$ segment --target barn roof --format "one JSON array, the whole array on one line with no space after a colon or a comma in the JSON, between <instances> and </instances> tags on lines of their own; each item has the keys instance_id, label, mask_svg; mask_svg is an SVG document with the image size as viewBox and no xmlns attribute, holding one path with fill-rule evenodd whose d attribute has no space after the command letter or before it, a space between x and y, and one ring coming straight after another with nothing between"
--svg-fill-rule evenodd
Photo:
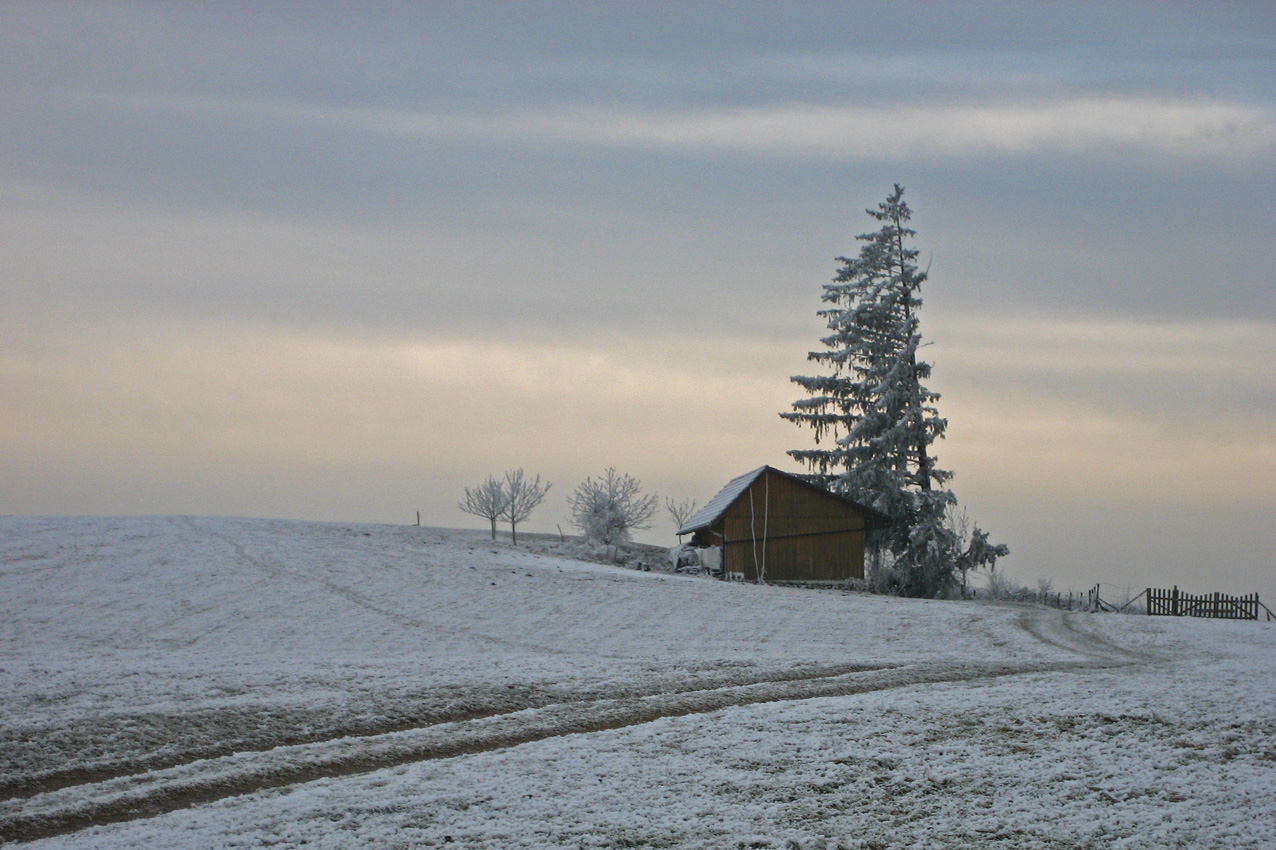
<instances>
[{"instance_id":1,"label":"barn roof","mask_svg":"<svg viewBox=\"0 0 1276 850\"><path fill-rule=\"evenodd\" d=\"M677 531L678 535L692 532L710 525L769 467L765 465L732 480Z\"/></svg>"},{"instance_id":2,"label":"barn roof","mask_svg":"<svg viewBox=\"0 0 1276 850\"><path fill-rule=\"evenodd\" d=\"M676 532L679 535L696 531L711 525L767 470L794 480L803 485L817 490L830 497L857 507L867 515L871 525L879 525L890 521L888 517L875 510L862 505L850 499L813 484L797 476L764 465L732 480Z\"/></svg>"}]
</instances>

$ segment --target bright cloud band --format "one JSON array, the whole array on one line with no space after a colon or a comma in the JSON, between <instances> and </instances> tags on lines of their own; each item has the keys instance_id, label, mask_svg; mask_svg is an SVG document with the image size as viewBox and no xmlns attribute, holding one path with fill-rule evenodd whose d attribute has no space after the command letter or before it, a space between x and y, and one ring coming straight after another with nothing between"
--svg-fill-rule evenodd
<instances>
[{"instance_id":1,"label":"bright cloud band","mask_svg":"<svg viewBox=\"0 0 1276 850\"><path fill-rule=\"evenodd\" d=\"M990 153L1021 154L1080 151L1106 147L1136 148L1181 155L1244 155L1276 147L1276 118L1270 111L1243 104L1130 97L1089 97L1047 103L874 106L798 106L693 112L650 112L619 110L577 110L476 117L439 116L399 112L326 112L325 117L360 129L420 136L461 136L498 142L541 141L620 147L638 147L856 159L889 159L907 155L967 156Z\"/></svg>"}]
</instances>

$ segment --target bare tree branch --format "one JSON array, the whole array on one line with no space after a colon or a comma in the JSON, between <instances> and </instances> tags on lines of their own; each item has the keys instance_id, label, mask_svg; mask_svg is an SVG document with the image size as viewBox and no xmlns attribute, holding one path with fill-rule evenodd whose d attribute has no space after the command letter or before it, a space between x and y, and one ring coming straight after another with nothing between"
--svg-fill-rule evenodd
<instances>
[{"instance_id":1,"label":"bare tree branch","mask_svg":"<svg viewBox=\"0 0 1276 850\"><path fill-rule=\"evenodd\" d=\"M458 507L465 513L486 518L491 522L491 539L496 540L496 523L506 510L509 501L504 482L490 476L487 480L473 488L466 488L464 499L458 503Z\"/></svg>"},{"instance_id":2,"label":"bare tree branch","mask_svg":"<svg viewBox=\"0 0 1276 850\"><path fill-rule=\"evenodd\" d=\"M619 543L629 540L632 530L650 528L649 521L659 505L657 495L642 496L639 481L627 474L620 475L610 467L598 482L589 477L579 485L569 500L572 513L572 524L583 532L587 538L612 546L614 552Z\"/></svg>"},{"instance_id":3,"label":"bare tree branch","mask_svg":"<svg viewBox=\"0 0 1276 850\"><path fill-rule=\"evenodd\" d=\"M508 502L500 516L510 523L513 543L517 546L516 525L528 518L533 510L541 503L551 486L549 482L542 483L539 473L532 479L525 478L524 470L520 469L505 472L504 491Z\"/></svg>"},{"instance_id":4,"label":"bare tree branch","mask_svg":"<svg viewBox=\"0 0 1276 850\"><path fill-rule=\"evenodd\" d=\"M665 507L675 524L676 528L681 529L694 514L698 506L697 501L693 499L675 502L672 498L666 497L665 502Z\"/></svg>"}]
</instances>

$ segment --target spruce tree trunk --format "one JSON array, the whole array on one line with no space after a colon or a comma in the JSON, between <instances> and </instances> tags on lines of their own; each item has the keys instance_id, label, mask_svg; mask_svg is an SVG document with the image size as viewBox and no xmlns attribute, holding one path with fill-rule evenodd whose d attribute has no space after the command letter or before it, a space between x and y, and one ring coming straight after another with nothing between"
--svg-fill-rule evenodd
<instances>
[{"instance_id":1,"label":"spruce tree trunk","mask_svg":"<svg viewBox=\"0 0 1276 850\"><path fill-rule=\"evenodd\" d=\"M905 290L904 304L905 316L905 327L912 328L912 309L908 294L916 287L908 277L902 229L903 223L897 215L893 220L896 229L895 240L895 247L901 283ZM931 490L931 462L926 449L924 425L918 435L917 455L918 459L918 485L923 491ZM911 395L918 424L925 422L920 397L920 381L917 374L916 352L911 346L911 338L904 343L910 348L908 355L910 374L913 385Z\"/></svg>"}]
</instances>

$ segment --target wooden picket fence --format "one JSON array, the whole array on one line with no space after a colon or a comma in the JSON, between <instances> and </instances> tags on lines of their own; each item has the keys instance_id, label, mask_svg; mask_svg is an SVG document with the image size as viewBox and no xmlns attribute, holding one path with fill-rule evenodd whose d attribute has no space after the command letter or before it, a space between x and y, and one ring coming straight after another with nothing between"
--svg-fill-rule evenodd
<instances>
[{"instance_id":1,"label":"wooden picket fence","mask_svg":"<svg viewBox=\"0 0 1276 850\"><path fill-rule=\"evenodd\" d=\"M1149 588L1145 591L1146 609L1148 615L1181 616L1244 620L1258 620L1262 609L1268 620L1276 619L1276 615L1260 602L1257 593L1241 596L1234 596L1218 593L1194 595L1182 592L1176 585L1171 590Z\"/></svg>"},{"instance_id":2,"label":"wooden picket fence","mask_svg":"<svg viewBox=\"0 0 1276 850\"><path fill-rule=\"evenodd\" d=\"M1105 600L1101 595L1101 585L1097 585L1085 592L1038 592L1021 588L1011 593L991 598L1007 601L1036 603L1065 610L1194 617L1245 620L1259 620L1276 621L1276 613L1260 601L1257 593L1241 596L1216 593L1195 595L1182 592L1176 586L1168 590L1148 588L1129 599L1127 588L1124 595L1127 601L1121 604Z\"/></svg>"}]
</instances>

